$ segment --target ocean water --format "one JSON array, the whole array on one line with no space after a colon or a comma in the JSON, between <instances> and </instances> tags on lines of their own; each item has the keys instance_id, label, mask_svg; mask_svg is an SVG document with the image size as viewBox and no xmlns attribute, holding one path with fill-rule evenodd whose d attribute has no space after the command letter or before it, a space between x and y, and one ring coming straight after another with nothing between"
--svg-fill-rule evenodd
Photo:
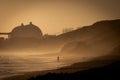
<instances>
[{"instance_id":1,"label":"ocean water","mask_svg":"<svg viewBox=\"0 0 120 80\"><path fill-rule=\"evenodd\" d=\"M10 54L8 55L0 55L0 78L2 78L15 75L20 75L26 72L39 71L46 70L55 69L65 66L72 64L76 61L80 61L82 58L80 60L80 57L76 58L77 57L68 57L68 56L66 57L60 56L60 61L57 61L57 56L55 55L46 55L48 54L42 55L35 54L33 55L34 54L30 55L16 55Z\"/></svg>"},{"instance_id":2,"label":"ocean water","mask_svg":"<svg viewBox=\"0 0 120 80\"><path fill-rule=\"evenodd\" d=\"M68 54L64 55L63 54L47 53L28 53L30 54L26 53L20 53L14 52L16 53L0 53L0 78L9 77L9 76L18 75L24 74L25 72L40 71L47 70L56 69L61 67L70 65L74 63L81 62L85 61L86 60L90 58L85 58L86 54L85 56L81 55L72 55ZM57 57L59 56L60 57L60 61L57 61Z\"/></svg>"}]
</instances>

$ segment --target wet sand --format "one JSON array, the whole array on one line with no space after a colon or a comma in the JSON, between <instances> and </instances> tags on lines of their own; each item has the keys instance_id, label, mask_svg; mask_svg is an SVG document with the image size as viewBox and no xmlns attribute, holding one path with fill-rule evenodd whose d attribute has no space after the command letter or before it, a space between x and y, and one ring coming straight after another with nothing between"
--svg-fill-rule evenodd
<instances>
[{"instance_id":1,"label":"wet sand","mask_svg":"<svg viewBox=\"0 0 120 80\"><path fill-rule=\"evenodd\" d=\"M93 68L100 67L107 65L113 62L114 60L109 59L111 60L109 60L99 59L97 60L93 60L85 62L81 62L70 65L72 66L67 66L62 68L51 70L40 71L30 72L25 73L22 75L18 75L14 76L1 79L2 80L26 80L32 77L38 76L39 75L43 75L49 73L49 72L54 73L62 73L60 72L65 73L73 73L73 72L85 70Z\"/></svg>"}]
</instances>

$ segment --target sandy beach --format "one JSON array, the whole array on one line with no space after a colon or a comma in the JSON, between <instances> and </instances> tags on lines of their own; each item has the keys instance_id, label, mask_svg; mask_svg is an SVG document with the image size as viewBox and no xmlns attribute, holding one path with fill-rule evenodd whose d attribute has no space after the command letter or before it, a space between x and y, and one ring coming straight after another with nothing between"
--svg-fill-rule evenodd
<instances>
[{"instance_id":1,"label":"sandy beach","mask_svg":"<svg viewBox=\"0 0 120 80\"><path fill-rule=\"evenodd\" d=\"M41 71L29 72L25 73L22 75L18 75L5 78L1 79L2 80L27 80L32 77L38 76L39 75L43 75L49 73L62 73L60 72L65 73L71 73L75 72L89 69L94 68L100 67L110 64L115 61L117 60L115 59L116 60L108 59L107 60L101 59L96 59L98 60L93 60L85 62L81 62L73 64L69 66L63 67L58 69L50 70Z\"/></svg>"}]
</instances>

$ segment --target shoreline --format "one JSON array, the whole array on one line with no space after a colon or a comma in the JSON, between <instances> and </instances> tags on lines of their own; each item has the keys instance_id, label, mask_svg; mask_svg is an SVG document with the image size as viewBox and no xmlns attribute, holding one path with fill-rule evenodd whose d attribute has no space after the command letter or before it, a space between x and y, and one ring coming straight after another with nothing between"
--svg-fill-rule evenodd
<instances>
[{"instance_id":1,"label":"shoreline","mask_svg":"<svg viewBox=\"0 0 120 80\"><path fill-rule=\"evenodd\" d=\"M57 69L47 70L39 71L27 72L22 75L17 75L13 76L0 79L1 80L27 80L32 77L34 77L40 75L44 75L48 73L73 73L78 71L82 71L85 70L99 67L103 67L104 66L112 63L113 62L115 61L113 60L109 60L100 59L96 60L93 60L85 62L81 62L75 63L69 66L62 67Z\"/></svg>"},{"instance_id":2,"label":"shoreline","mask_svg":"<svg viewBox=\"0 0 120 80\"><path fill-rule=\"evenodd\" d=\"M43 75L49 73L49 72L53 73L57 73L64 72L59 69L53 69L51 70L47 70L39 71L27 72L20 75L15 75L3 78L0 79L1 80L26 80L30 78L30 77L34 77L38 75Z\"/></svg>"},{"instance_id":3,"label":"shoreline","mask_svg":"<svg viewBox=\"0 0 120 80\"><path fill-rule=\"evenodd\" d=\"M49 73L62 73L60 72L65 73L67 73L65 72L70 73L78 71L78 67L76 70L76 68L72 68L73 65L77 63L73 63L73 64L65 66L58 68L49 70L35 71L30 72L26 72L20 75L16 75L8 77L2 78L0 80L26 80L30 78L30 77L34 77L39 75L43 75ZM85 63L83 62L76 62L79 63ZM81 69L79 68L79 70L83 70Z\"/></svg>"}]
</instances>

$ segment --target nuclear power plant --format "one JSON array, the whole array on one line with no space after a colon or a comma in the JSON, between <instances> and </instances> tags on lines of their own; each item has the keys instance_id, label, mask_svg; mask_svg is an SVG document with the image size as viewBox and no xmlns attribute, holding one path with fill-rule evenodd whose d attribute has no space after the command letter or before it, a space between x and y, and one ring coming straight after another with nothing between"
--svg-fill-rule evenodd
<instances>
[{"instance_id":1,"label":"nuclear power plant","mask_svg":"<svg viewBox=\"0 0 120 80\"><path fill-rule=\"evenodd\" d=\"M36 26L34 24L33 25L31 21L28 25L21 24L21 26L18 26L13 29L10 33L0 33L0 35L8 35L8 39L22 39L25 38L23 39L27 38L38 39L42 38L43 34L41 30Z\"/></svg>"},{"instance_id":2,"label":"nuclear power plant","mask_svg":"<svg viewBox=\"0 0 120 80\"><path fill-rule=\"evenodd\" d=\"M23 23L19 26L18 26L11 30L11 32L3 33L5 32L0 32L0 35L2 36L6 36L7 34L8 38L0 37L0 50L6 49L4 50L12 48L12 49L19 48L17 49L23 48L27 48L32 47L32 49L37 47L44 46L50 44L52 45L52 43L50 43L51 39L53 39L53 36L55 39L56 35L43 35L43 34L40 28L32 23L33 22L29 22L29 24L25 25Z\"/></svg>"}]
</instances>

